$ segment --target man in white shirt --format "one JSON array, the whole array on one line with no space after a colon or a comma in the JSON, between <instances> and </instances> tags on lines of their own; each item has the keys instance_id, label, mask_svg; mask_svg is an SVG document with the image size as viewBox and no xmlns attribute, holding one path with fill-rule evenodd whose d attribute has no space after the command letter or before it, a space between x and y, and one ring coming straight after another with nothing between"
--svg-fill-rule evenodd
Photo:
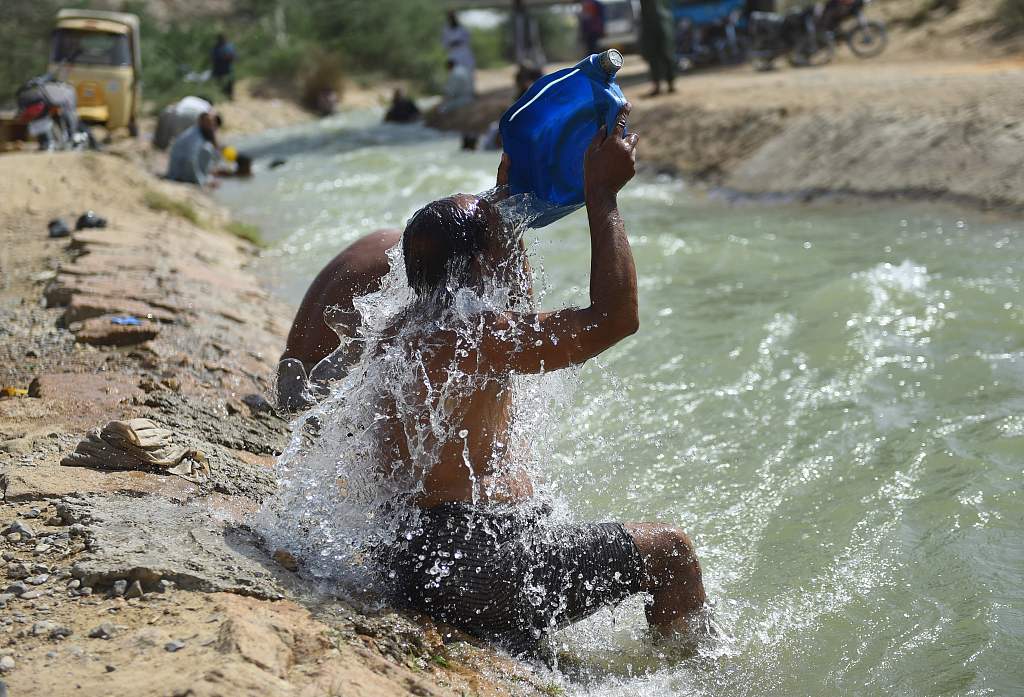
<instances>
[{"instance_id":1,"label":"man in white shirt","mask_svg":"<svg viewBox=\"0 0 1024 697\"><path fill-rule=\"evenodd\" d=\"M211 111L213 107L210 101L197 96L187 96L179 101L169 105L160 112L153 140L154 147L161 150L166 149L178 135L197 123L199 116Z\"/></svg>"},{"instance_id":2,"label":"man in white shirt","mask_svg":"<svg viewBox=\"0 0 1024 697\"><path fill-rule=\"evenodd\" d=\"M472 48L470 35L467 29L459 23L456 12L450 9L447 16L447 24L442 33L442 43L447 53L448 59L466 68L469 76L470 87L475 90L474 78L475 68L475 58Z\"/></svg>"},{"instance_id":3,"label":"man in white shirt","mask_svg":"<svg viewBox=\"0 0 1024 697\"><path fill-rule=\"evenodd\" d=\"M474 94L471 74L466 67L450 59L448 63L449 76L444 91L444 99L440 107L441 111L446 112L451 111L471 103L474 98Z\"/></svg>"}]
</instances>

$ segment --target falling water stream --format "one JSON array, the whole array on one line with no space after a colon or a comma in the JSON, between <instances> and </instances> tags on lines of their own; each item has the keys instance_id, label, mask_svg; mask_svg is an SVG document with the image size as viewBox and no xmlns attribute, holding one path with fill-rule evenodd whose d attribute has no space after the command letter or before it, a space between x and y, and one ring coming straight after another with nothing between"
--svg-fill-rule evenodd
<instances>
[{"instance_id":1,"label":"falling water stream","mask_svg":"<svg viewBox=\"0 0 1024 697\"><path fill-rule=\"evenodd\" d=\"M601 695L1024 695L1024 283L1021 279L1024 223L929 204L732 205L689 190L676 179L639 176L619 196L639 274L641 330L561 383L567 398L543 401L540 469L561 504L578 520L655 520L676 523L691 533L698 547L722 636L698 656L668 660L648 644L639 600L605 612L559 635L560 647L577 665L564 684L569 693ZM424 203L457 191L480 192L494 184L495 153L458 153L456 139L416 127L380 127L377 113L361 112L256 137L243 145L259 157L253 181L225 184L218 196L242 219L259 224L270 245L258 267L283 298L296 305L314 274L342 247L374 228L399 226ZM589 240L583 213L526 236L544 308L587 303ZM264 167L275 156L288 160L275 170Z\"/></svg>"}]
</instances>

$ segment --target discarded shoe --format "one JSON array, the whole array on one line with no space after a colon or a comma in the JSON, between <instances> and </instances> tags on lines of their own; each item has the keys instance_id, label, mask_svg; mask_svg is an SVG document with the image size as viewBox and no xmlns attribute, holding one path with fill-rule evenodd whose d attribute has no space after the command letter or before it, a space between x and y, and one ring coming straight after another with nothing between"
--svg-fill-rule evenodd
<instances>
[{"instance_id":1,"label":"discarded shoe","mask_svg":"<svg viewBox=\"0 0 1024 697\"><path fill-rule=\"evenodd\" d=\"M94 211L90 210L80 216L77 220L75 230L79 230L91 228L107 228L107 219L97 216Z\"/></svg>"},{"instance_id":2,"label":"discarded shoe","mask_svg":"<svg viewBox=\"0 0 1024 697\"><path fill-rule=\"evenodd\" d=\"M63 466L81 466L104 470L137 470L176 475L195 483L201 483L209 477L210 471L206 456L200 451L173 444L173 433L149 419L139 418L126 421L111 421L101 429L91 429L73 453L60 461Z\"/></svg>"},{"instance_id":3,"label":"discarded shoe","mask_svg":"<svg viewBox=\"0 0 1024 697\"><path fill-rule=\"evenodd\" d=\"M50 221L48 225L49 238L61 238L69 236L72 233L65 223L61 219L57 218Z\"/></svg>"}]
</instances>

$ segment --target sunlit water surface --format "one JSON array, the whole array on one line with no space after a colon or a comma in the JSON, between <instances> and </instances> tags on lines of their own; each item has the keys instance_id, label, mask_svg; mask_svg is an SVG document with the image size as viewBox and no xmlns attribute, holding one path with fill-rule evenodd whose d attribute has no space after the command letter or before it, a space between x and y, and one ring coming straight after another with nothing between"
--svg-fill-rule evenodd
<instances>
[{"instance_id":1,"label":"sunlit water surface","mask_svg":"<svg viewBox=\"0 0 1024 697\"><path fill-rule=\"evenodd\" d=\"M664 520L688 529L698 545L722 637L697 656L670 659L646 641L641 603L632 601L563 633L564 653L576 666L561 679L569 692L599 695L1024 695L1024 504L1024 293L1020 277L1024 224L926 205L733 206L690 192L678 180L639 177L619 197L635 253L640 281L641 331L584 368L571 407L559 413L552 459L541 466L579 519ZM424 202L458 191L480 191L492 185L497 155L458 153L456 140L415 127L378 127L378 114L361 113L262 136L245 144L265 165L273 155L288 158L283 166L222 188L219 197L243 219L258 224L271 245L259 266L283 297L296 304L317 270L342 247L373 228L398 227ZM585 216L579 212L528 237L547 307L587 303L589 243Z\"/></svg>"}]
</instances>

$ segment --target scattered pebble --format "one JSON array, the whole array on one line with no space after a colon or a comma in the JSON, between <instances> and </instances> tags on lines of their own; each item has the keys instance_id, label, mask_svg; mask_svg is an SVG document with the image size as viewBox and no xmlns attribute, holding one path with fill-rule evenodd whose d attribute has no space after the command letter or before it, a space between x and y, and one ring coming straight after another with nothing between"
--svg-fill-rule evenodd
<instances>
[{"instance_id":1,"label":"scattered pebble","mask_svg":"<svg viewBox=\"0 0 1024 697\"><path fill-rule=\"evenodd\" d=\"M5 590L6 593L10 593L15 596L20 597L30 590L24 581L16 581L10 584Z\"/></svg>"},{"instance_id":2,"label":"scattered pebble","mask_svg":"<svg viewBox=\"0 0 1024 697\"><path fill-rule=\"evenodd\" d=\"M68 588L73 590L79 588L82 582L78 579L71 579L67 585Z\"/></svg>"},{"instance_id":3,"label":"scattered pebble","mask_svg":"<svg viewBox=\"0 0 1024 697\"><path fill-rule=\"evenodd\" d=\"M43 573L38 575L29 577L25 579L26 583L36 586L42 585L46 583L49 579L49 574Z\"/></svg>"},{"instance_id":4,"label":"scattered pebble","mask_svg":"<svg viewBox=\"0 0 1024 697\"><path fill-rule=\"evenodd\" d=\"M122 579L114 582L112 587L111 594L115 597L120 597L124 596L127 589L128 584L126 580Z\"/></svg>"},{"instance_id":5,"label":"scattered pebble","mask_svg":"<svg viewBox=\"0 0 1024 697\"><path fill-rule=\"evenodd\" d=\"M41 514L40 508L33 507L27 512L23 514L23 518L24 517L28 519L33 519L38 518Z\"/></svg>"},{"instance_id":6,"label":"scattered pebble","mask_svg":"<svg viewBox=\"0 0 1024 697\"><path fill-rule=\"evenodd\" d=\"M108 622L104 622L91 630L88 634L88 638L96 638L105 640L109 639L115 634L116 630L114 625Z\"/></svg>"},{"instance_id":7,"label":"scattered pebble","mask_svg":"<svg viewBox=\"0 0 1024 697\"><path fill-rule=\"evenodd\" d=\"M143 590L139 581L135 579L123 595L127 599L141 598L143 595Z\"/></svg>"},{"instance_id":8,"label":"scattered pebble","mask_svg":"<svg viewBox=\"0 0 1024 697\"><path fill-rule=\"evenodd\" d=\"M12 656L4 656L0 658L0 673L6 673L14 669L16 664Z\"/></svg>"},{"instance_id":9,"label":"scattered pebble","mask_svg":"<svg viewBox=\"0 0 1024 697\"><path fill-rule=\"evenodd\" d=\"M105 671L109 673L110 672L114 672L116 669L116 667L109 664L105 666Z\"/></svg>"},{"instance_id":10,"label":"scattered pebble","mask_svg":"<svg viewBox=\"0 0 1024 697\"><path fill-rule=\"evenodd\" d=\"M30 539L34 537L34 534L30 527L21 521L16 520L4 529L3 533L9 535L17 533L20 537L17 539Z\"/></svg>"},{"instance_id":11,"label":"scattered pebble","mask_svg":"<svg viewBox=\"0 0 1024 697\"><path fill-rule=\"evenodd\" d=\"M40 636L48 634L52 631L57 629L58 627L57 623L50 620L42 620L34 623L31 629L32 636Z\"/></svg>"},{"instance_id":12,"label":"scattered pebble","mask_svg":"<svg viewBox=\"0 0 1024 697\"><path fill-rule=\"evenodd\" d=\"M164 649L169 652L176 652L186 647L185 641L174 640L165 644Z\"/></svg>"},{"instance_id":13,"label":"scattered pebble","mask_svg":"<svg viewBox=\"0 0 1024 697\"><path fill-rule=\"evenodd\" d=\"M10 562L16 559L15 555L11 552L5 550L0 556L4 561Z\"/></svg>"},{"instance_id":14,"label":"scattered pebble","mask_svg":"<svg viewBox=\"0 0 1024 697\"><path fill-rule=\"evenodd\" d=\"M88 596L92 595L93 591L92 587L85 586L87 587L81 587L78 591L78 596Z\"/></svg>"},{"instance_id":15,"label":"scattered pebble","mask_svg":"<svg viewBox=\"0 0 1024 697\"><path fill-rule=\"evenodd\" d=\"M22 593L20 597L24 600L33 600L41 597L44 595L44 591L36 589Z\"/></svg>"},{"instance_id":16,"label":"scattered pebble","mask_svg":"<svg viewBox=\"0 0 1024 697\"><path fill-rule=\"evenodd\" d=\"M9 579L16 580L27 578L30 574L29 568L24 563L12 563L7 566L6 574Z\"/></svg>"}]
</instances>

